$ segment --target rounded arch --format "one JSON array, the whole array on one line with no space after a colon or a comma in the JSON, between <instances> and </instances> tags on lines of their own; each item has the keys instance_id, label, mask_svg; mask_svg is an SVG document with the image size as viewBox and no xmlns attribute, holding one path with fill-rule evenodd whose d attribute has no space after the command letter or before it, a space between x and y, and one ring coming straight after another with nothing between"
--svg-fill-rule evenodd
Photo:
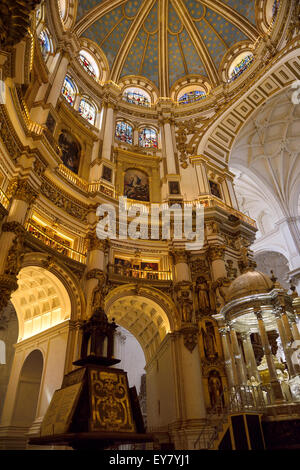
<instances>
[{"instance_id":1,"label":"rounded arch","mask_svg":"<svg viewBox=\"0 0 300 470\"><path fill-rule=\"evenodd\" d=\"M268 249L260 249L254 253L254 259L257 265L257 270L266 274L270 276L271 269L273 271L278 281L284 288L289 289L289 285L288 281L289 277L289 262L288 257L284 254L278 248L268 247Z\"/></svg>"},{"instance_id":2,"label":"rounded arch","mask_svg":"<svg viewBox=\"0 0 300 470\"><path fill-rule=\"evenodd\" d=\"M13 425L20 425L28 427L32 424L35 418L38 401L40 392L40 388L44 364L44 358L42 353L39 349L35 349L28 354L23 363L19 378L19 380L15 402L14 411L12 421Z\"/></svg>"},{"instance_id":3,"label":"rounded arch","mask_svg":"<svg viewBox=\"0 0 300 470\"><path fill-rule=\"evenodd\" d=\"M42 252L31 252L25 254L22 263L21 268L33 268L35 267L44 269L55 277L60 282L67 293L70 301L70 320L76 321L85 318L86 307L86 303L84 294L78 279L74 273L67 266L63 266L55 259Z\"/></svg>"},{"instance_id":4,"label":"rounded arch","mask_svg":"<svg viewBox=\"0 0 300 470\"><path fill-rule=\"evenodd\" d=\"M116 323L118 323L133 334L139 342L144 352L147 362L154 356L159 346L168 333L172 332L179 328L180 324L180 316L174 303L164 294L157 289L131 284L115 288L106 296L105 309L109 319L115 318Z\"/></svg>"}]
</instances>

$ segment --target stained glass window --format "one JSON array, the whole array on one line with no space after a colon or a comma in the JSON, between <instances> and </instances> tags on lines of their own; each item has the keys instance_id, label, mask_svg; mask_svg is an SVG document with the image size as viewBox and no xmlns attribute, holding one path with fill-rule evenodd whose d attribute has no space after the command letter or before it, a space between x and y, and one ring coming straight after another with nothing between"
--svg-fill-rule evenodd
<instances>
[{"instance_id":1,"label":"stained glass window","mask_svg":"<svg viewBox=\"0 0 300 470\"><path fill-rule=\"evenodd\" d=\"M150 105L150 101L148 97L142 90L134 89L126 89L123 95L123 100L128 102L129 103L137 105L149 107Z\"/></svg>"},{"instance_id":2,"label":"stained glass window","mask_svg":"<svg viewBox=\"0 0 300 470\"><path fill-rule=\"evenodd\" d=\"M51 50L50 40L48 35L44 29L40 34L39 37L39 41L42 54L44 60L46 60Z\"/></svg>"},{"instance_id":3,"label":"stained glass window","mask_svg":"<svg viewBox=\"0 0 300 470\"><path fill-rule=\"evenodd\" d=\"M145 128L140 131L139 136L139 144L141 147L148 148L152 148L157 149L158 147L157 132L154 130L150 128Z\"/></svg>"},{"instance_id":4,"label":"stained glass window","mask_svg":"<svg viewBox=\"0 0 300 470\"><path fill-rule=\"evenodd\" d=\"M278 13L279 8L280 4L280 0L275 0L273 4L272 10L272 14L273 20L275 20Z\"/></svg>"},{"instance_id":5,"label":"stained glass window","mask_svg":"<svg viewBox=\"0 0 300 470\"><path fill-rule=\"evenodd\" d=\"M79 114L89 122L94 125L95 121L96 114L96 110L94 106L88 101L84 98L82 98L80 102L78 112L79 110Z\"/></svg>"},{"instance_id":6,"label":"stained glass window","mask_svg":"<svg viewBox=\"0 0 300 470\"><path fill-rule=\"evenodd\" d=\"M196 102L202 99L206 96L206 93L202 90L193 90L183 94L178 100L178 103L181 104L187 104Z\"/></svg>"},{"instance_id":7,"label":"stained glass window","mask_svg":"<svg viewBox=\"0 0 300 470\"><path fill-rule=\"evenodd\" d=\"M244 57L241 60L233 69L230 76L229 81L230 82L234 81L236 79L250 66L254 59L254 58L253 54L249 54Z\"/></svg>"},{"instance_id":8,"label":"stained glass window","mask_svg":"<svg viewBox=\"0 0 300 470\"><path fill-rule=\"evenodd\" d=\"M116 128L115 137L119 140L126 143L131 144L133 143L133 130L132 126L131 126L125 122L118 122L116 126Z\"/></svg>"},{"instance_id":9,"label":"stained glass window","mask_svg":"<svg viewBox=\"0 0 300 470\"><path fill-rule=\"evenodd\" d=\"M71 79L67 76L66 75L62 89L62 94L69 104L73 106L74 104L75 97L76 93L75 87Z\"/></svg>"},{"instance_id":10,"label":"stained glass window","mask_svg":"<svg viewBox=\"0 0 300 470\"><path fill-rule=\"evenodd\" d=\"M95 79L96 77L96 73L93 66L92 65L84 55L80 54L79 57L79 61L80 63L87 73Z\"/></svg>"}]
</instances>

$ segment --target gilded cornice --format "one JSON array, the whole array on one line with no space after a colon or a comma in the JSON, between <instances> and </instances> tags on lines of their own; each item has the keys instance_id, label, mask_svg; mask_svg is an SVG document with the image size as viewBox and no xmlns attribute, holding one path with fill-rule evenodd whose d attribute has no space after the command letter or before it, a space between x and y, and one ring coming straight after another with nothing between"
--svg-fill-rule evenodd
<instances>
[{"instance_id":1,"label":"gilded cornice","mask_svg":"<svg viewBox=\"0 0 300 470\"><path fill-rule=\"evenodd\" d=\"M59 188L51 182L46 178L44 178L40 189L41 193L55 205L61 209L65 210L68 214L81 221L85 222L89 207L88 205L81 203L77 200Z\"/></svg>"}]
</instances>

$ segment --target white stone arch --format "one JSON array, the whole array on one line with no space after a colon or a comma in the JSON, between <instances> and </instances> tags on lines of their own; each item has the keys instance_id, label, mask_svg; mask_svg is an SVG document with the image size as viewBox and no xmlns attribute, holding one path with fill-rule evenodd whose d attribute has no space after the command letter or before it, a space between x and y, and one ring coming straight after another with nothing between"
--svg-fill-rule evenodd
<instances>
[{"instance_id":1,"label":"white stone arch","mask_svg":"<svg viewBox=\"0 0 300 470\"><path fill-rule=\"evenodd\" d=\"M82 319L85 317L86 309L86 303L83 291L75 274L67 266L63 266L57 261L59 260L50 257L46 254L41 252L31 252L25 254L22 263L21 269L27 267L38 267L44 269L51 274L56 277L58 281L62 284L68 295L71 304L70 311L70 319L74 321Z\"/></svg>"},{"instance_id":2,"label":"white stone arch","mask_svg":"<svg viewBox=\"0 0 300 470\"><path fill-rule=\"evenodd\" d=\"M137 286L133 284L128 285L118 287L111 291L107 297L105 303L105 309L109 319L115 318L115 321L132 333L136 338L140 344L144 352L146 359L146 363L150 361L156 353L167 334L179 328L180 320L176 307L170 299L157 289Z\"/></svg>"}]
</instances>

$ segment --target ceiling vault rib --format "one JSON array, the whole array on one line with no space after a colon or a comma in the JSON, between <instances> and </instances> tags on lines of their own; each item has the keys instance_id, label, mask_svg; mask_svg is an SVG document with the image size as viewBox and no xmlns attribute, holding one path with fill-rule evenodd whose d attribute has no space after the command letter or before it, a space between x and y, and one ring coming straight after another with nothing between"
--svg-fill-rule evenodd
<instances>
[{"instance_id":1,"label":"ceiling vault rib","mask_svg":"<svg viewBox=\"0 0 300 470\"><path fill-rule=\"evenodd\" d=\"M99 42L99 47L102 47L103 44L107 39L119 25L124 19L124 16L122 16L114 25L104 37L100 43Z\"/></svg>"},{"instance_id":2,"label":"ceiling vault rib","mask_svg":"<svg viewBox=\"0 0 300 470\"><path fill-rule=\"evenodd\" d=\"M220 83L219 75L213 60L206 46L187 9L182 0L172 0L172 3L176 11L187 31L188 32L200 59L201 59L204 65L211 83L216 86Z\"/></svg>"},{"instance_id":3,"label":"ceiling vault rib","mask_svg":"<svg viewBox=\"0 0 300 470\"><path fill-rule=\"evenodd\" d=\"M73 31L77 34L78 37L82 35L84 31L88 29L94 23L103 16L119 6L124 4L129 0L105 0L94 8L88 11L87 14L82 17L75 26Z\"/></svg>"},{"instance_id":4,"label":"ceiling vault rib","mask_svg":"<svg viewBox=\"0 0 300 470\"><path fill-rule=\"evenodd\" d=\"M148 32L147 37L145 43L145 44L142 57L140 66L139 71L140 76L142 73L145 57L149 41L150 35Z\"/></svg>"},{"instance_id":5,"label":"ceiling vault rib","mask_svg":"<svg viewBox=\"0 0 300 470\"><path fill-rule=\"evenodd\" d=\"M111 74L111 81L117 82L119 78L125 61L131 47L138 33L155 2L155 0L145 0L137 13L133 19L128 31L116 56L112 67Z\"/></svg>"},{"instance_id":6,"label":"ceiling vault rib","mask_svg":"<svg viewBox=\"0 0 300 470\"><path fill-rule=\"evenodd\" d=\"M250 23L243 15L239 14L236 10L225 4L219 0L201 0L201 3L215 12L221 15L225 19L231 23L247 36L248 36L250 40L254 41L258 39L259 34L255 26Z\"/></svg>"},{"instance_id":7,"label":"ceiling vault rib","mask_svg":"<svg viewBox=\"0 0 300 470\"><path fill-rule=\"evenodd\" d=\"M210 23L206 18L203 19L205 22L214 33L219 39L226 48L227 49L229 49L229 47L225 41L219 33Z\"/></svg>"},{"instance_id":8,"label":"ceiling vault rib","mask_svg":"<svg viewBox=\"0 0 300 470\"><path fill-rule=\"evenodd\" d=\"M184 54L180 38L180 36L179 34L175 35L177 36L177 40L179 47L183 63L185 71L185 73L187 76L189 72L188 69Z\"/></svg>"},{"instance_id":9,"label":"ceiling vault rib","mask_svg":"<svg viewBox=\"0 0 300 470\"><path fill-rule=\"evenodd\" d=\"M158 11L159 21L159 77L160 93L162 97L169 97L169 75L168 52L168 34L167 30L168 6L168 0L159 0L159 7Z\"/></svg>"}]
</instances>

